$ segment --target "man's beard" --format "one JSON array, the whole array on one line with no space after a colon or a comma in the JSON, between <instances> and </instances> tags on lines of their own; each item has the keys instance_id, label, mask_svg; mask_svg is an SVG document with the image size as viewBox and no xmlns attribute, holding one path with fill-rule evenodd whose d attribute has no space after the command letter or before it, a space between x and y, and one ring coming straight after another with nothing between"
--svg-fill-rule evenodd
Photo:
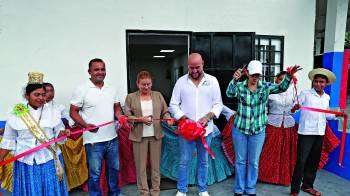
<instances>
[{"instance_id":1,"label":"man's beard","mask_svg":"<svg viewBox=\"0 0 350 196\"><path fill-rule=\"evenodd\" d=\"M105 77L103 76L97 76L96 78L96 82L103 82Z\"/></svg>"},{"instance_id":2,"label":"man's beard","mask_svg":"<svg viewBox=\"0 0 350 196\"><path fill-rule=\"evenodd\" d=\"M190 78L195 79L199 79L201 75L201 73L194 73L189 75L192 77Z\"/></svg>"}]
</instances>

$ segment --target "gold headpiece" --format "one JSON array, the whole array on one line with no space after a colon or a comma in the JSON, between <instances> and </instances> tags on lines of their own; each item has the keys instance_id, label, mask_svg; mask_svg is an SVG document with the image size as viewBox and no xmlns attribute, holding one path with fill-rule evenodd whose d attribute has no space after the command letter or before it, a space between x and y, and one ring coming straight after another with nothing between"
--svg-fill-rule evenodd
<instances>
[{"instance_id":1,"label":"gold headpiece","mask_svg":"<svg viewBox=\"0 0 350 196\"><path fill-rule=\"evenodd\" d=\"M43 77L44 77L43 73L37 72L29 72L28 75L28 84L43 84Z\"/></svg>"}]
</instances>

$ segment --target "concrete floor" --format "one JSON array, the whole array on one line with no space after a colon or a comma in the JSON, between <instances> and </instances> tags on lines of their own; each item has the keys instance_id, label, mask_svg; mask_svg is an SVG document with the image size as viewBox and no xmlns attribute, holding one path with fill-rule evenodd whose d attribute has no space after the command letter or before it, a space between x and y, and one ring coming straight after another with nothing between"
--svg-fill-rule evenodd
<instances>
[{"instance_id":1,"label":"concrete floor","mask_svg":"<svg viewBox=\"0 0 350 196\"><path fill-rule=\"evenodd\" d=\"M318 171L318 173L315 184L315 188L322 193L323 196L346 196L350 195L350 182L331 173L325 170ZM257 196L285 196L289 195L290 191L290 187L262 183L258 183L257 188ZM233 195L232 191L234 178L232 177L221 182L213 184L214 185L209 186L209 194L212 196L220 196ZM134 196L138 195L136 185L127 185L122 188L122 196ZM173 189L171 190L167 190L161 191L161 196L175 196L177 190ZM196 187L190 187L187 196L197 196L198 192ZM87 196L88 194L78 190L70 193L71 196ZM301 192L299 196L308 196L308 194Z\"/></svg>"},{"instance_id":2,"label":"concrete floor","mask_svg":"<svg viewBox=\"0 0 350 196\"><path fill-rule=\"evenodd\" d=\"M315 184L315 188L322 193L323 196L346 196L350 195L350 181L348 181L324 170L318 172ZM257 188L257 196L285 196L289 195L290 188L288 187L276 185L262 183L258 183ZM209 186L209 194L212 196L220 196L233 195L232 191L234 178L232 177L221 182L213 184L214 185ZM133 184L122 187L122 196L138 196L136 185ZM176 192L175 188L174 189L161 191L161 196L175 196ZM75 190L69 193L70 196L88 196L88 194L79 190ZM187 196L197 196L198 192L196 187L190 187ZM299 196L308 196L308 194L301 192ZM8 192L4 192L3 195L6 196L12 195Z\"/></svg>"}]
</instances>

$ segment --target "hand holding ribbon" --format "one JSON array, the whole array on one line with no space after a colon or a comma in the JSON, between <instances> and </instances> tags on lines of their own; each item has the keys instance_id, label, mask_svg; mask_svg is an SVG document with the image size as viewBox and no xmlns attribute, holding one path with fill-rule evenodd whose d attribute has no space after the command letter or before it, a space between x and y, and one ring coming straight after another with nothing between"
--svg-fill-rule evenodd
<instances>
[{"instance_id":1,"label":"hand holding ribbon","mask_svg":"<svg viewBox=\"0 0 350 196\"><path fill-rule=\"evenodd\" d=\"M297 85L296 87L297 81L298 81L296 75L295 77L295 73L303 69L298 65L294 65L296 66L291 66L287 68L287 72L291 75L294 88L293 102L295 102L296 99L298 106L299 104L298 96ZM295 113L295 110L294 111Z\"/></svg>"},{"instance_id":2,"label":"hand holding ribbon","mask_svg":"<svg viewBox=\"0 0 350 196\"><path fill-rule=\"evenodd\" d=\"M301 105L298 103L296 104L292 107L291 112L294 113L301 108Z\"/></svg>"},{"instance_id":3,"label":"hand holding ribbon","mask_svg":"<svg viewBox=\"0 0 350 196\"><path fill-rule=\"evenodd\" d=\"M96 127L96 125L92 124L87 124L83 126L85 127L83 128L87 128ZM89 131L93 133L97 133L99 128L95 128L93 129L89 129Z\"/></svg>"},{"instance_id":4,"label":"hand holding ribbon","mask_svg":"<svg viewBox=\"0 0 350 196\"><path fill-rule=\"evenodd\" d=\"M148 125L152 123L155 119L156 120L166 121L169 126L171 126L177 121L173 118L153 118L153 116L152 115L143 117L134 117L130 118L124 115L120 115L118 119L118 121L120 125L125 127L130 128L130 124L129 121L134 120L144 123Z\"/></svg>"},{"instance_id":5,"label":"hand holding ribbon","mask_svg":"<svg viewBox=\"0 0 350 196\"><path fill-rule=\"evenodd\" d=\"M209 119L205 117L201 117L203 118L199 119L197 123L198 123L203 127L207 127L209 120Z\"/></svg>"},{"instance_id":6,"label":"hand holding ribbon","mask_svg":"<svg viewBox=\"0 0 350 196\"><path fill-rule=\"evenodd\" d=\"M145 116L141 118L141 121L146 125L150 125L154 122L153 121L152 115L148 115L150 116Z\"/></svg>"},{"instance_id":7,"label":"hand holding ribbon","mask_svg":"<svg viewBox=\"0 0 350 196\"><path fill-rule=\"evenodd\" d=\"M172 118L171 119L167 119L166 121L168 125L169 126L173 126L175 124L176 120Z\"/></svg>"},{"instance_id":8,"label":"hand holding ribbon","mask_svg":"<svg viewBox=\"0 0 350 196\"><path fill-rule=\"evenodd\" d=\"M301 67L300 65L293 65L295 66L291 66L287 68L287 72L293 77L295 74L297 72L303 69Z\"/></svg>"},{"instance_id":9,"label":"hand holding ribbon","mask_svg":"<svg viewBox=\"0 0 350 196\"><path fill-rule=\"evenodd\" d=\"M59 137L63 136L64 135L70 136L71 132L70 129L66 129L61 131L60 132L58 136Z\"/></svg>"}]
</instances>

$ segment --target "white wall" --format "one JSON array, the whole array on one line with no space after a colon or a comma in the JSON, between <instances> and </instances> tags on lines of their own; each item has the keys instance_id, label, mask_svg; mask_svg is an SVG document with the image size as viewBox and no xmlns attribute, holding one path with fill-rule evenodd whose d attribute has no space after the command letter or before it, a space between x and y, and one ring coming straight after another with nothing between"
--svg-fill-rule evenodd
<instances>
[{"instance_id":1,"label":"white wall","mask_svg":"<svg viewBox=\"0 0 350 196\"><path fill-rule=\"evenodd\" d=\"M300 64L305 68L299 75L299 83L308 83L301 88L307 88L311 85L307 78L307 72L312 69L315 10L315 0L196 0L189 1L183 0L150 0L146 1L128 0L63 0L59 1L49 0L34 0L30 1L16 0L0 0L0 82L2 86L0 101L0 120L4 120L6 110L20 99L20 89L26 84L28 71L40 71L45 73L45 81L50 81L55 85L57 94L56 101L68 105L74 87L88 78L87 69L87 64L90 59L96 57L104 59L107 64L107 81L114 84L118 88L122 98L127 92L126 55L125 29L199 31L254 32L260 34L285 36L285 65Z\"/></svg>"}]
</instances>

